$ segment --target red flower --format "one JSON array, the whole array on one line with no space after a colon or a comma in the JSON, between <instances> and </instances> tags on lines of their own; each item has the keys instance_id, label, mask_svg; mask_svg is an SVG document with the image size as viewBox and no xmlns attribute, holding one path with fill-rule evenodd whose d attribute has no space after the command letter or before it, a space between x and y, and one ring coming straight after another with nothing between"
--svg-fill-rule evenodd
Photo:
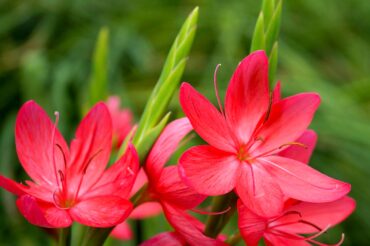
<instances>
[{"instance_id":1,"label":"red flower","mask_svg":"<svg viewBox=\"0 0 370 246\"><path fill-rule=\"evenodd\" d=\"M131 130L133 128L132 121L133 116L132 115L131 111L127 109L120 109L120 101L119 97L115 96L110 96L107 101L106 104L108 108L111 115L112 120L113 132L113 146L118 149L127 135Z\"/></svg>"},{"instance_id":2,"label":"red flower","mask_svg":"<svg viewBox=\"0 0 370 246\"><path fill-rule=\"evenodd\" d=\"M225 106L225 111L219 111L203 96L187 83L182 84L180 92L180 102L185 113L196 131L209 145L196 146L184 153L180 159L180 171L185 180L199 193L209 195L220 195L225 194L235 189L244 204L259 215L268 216L281 213L284 195L300 200L311 202L329 202L341 198L350 191L350 185L331 178L315 170L299 161L275 155L289 146L302 144L294 142L308 127L320 102L320 97L313 93L303 93L283 99L277 98L269 101L268 76L268 59L263 51L257 51L248 56L240 63L231 79L226 95ZM277 88L274 95L280 95Z\"/></svg>"},{"instance_id":3,"label":"red flower","mask_svg":"<svg viewBox=\"0 0 370 246\"><path fill-rule=\"evenodd\" d=\"M192 129L188 119L184 118L173 121L166 127L154 145L147 159L145 168L149 181L148 197L152 200L158 201L161 205L168 221L175 230L175 233L163 233L152 239L144 243L144 245L150 245L155 242L158 245L171 245L172 242L175 245L225 245L221 241L206 237L203 233L204 227L202 223L186 213L186 210L192 209L199 205L205 198L183 182L179 175L177 166L172 166L164 167L164 166L178 146L180 142ZM173 240L179 243L175 244ZM162 242L162 244L157 243Z\"/></svg>"},{"instance_id":4,"label":"red flower","mask_svg":"<svg viewBox=\"0 0 370 246\"><path fill-rule=\"evenodd\" d=\"M267 245L279 246L292 245L310 245L309 242L318 245L325 245L314 239L331 227L341 222L352 213L355 207L355 201L349 197L344 197L336 201L325 203L318 203L296 202L292 205L290 199L286 203L286 207L280 215L268 218L261 217L250 211L239 199L238 204L238 212L239 216L238 225L242 236L248 246L257 246L261 238L264 238ZM311 234L313 235L304 237L298 234ZM342 235L341 241L334 245L340 245L344 239Z\"/></svg>"},{"instance_id":5,"label":"red flower","mask_svg":"<svg viewBox=\"0 0 370 246\"><path fill-rule=\"evenodd\" d=\"M76 132L76 136L69 149L64 139L57 128L58 115L55 126L41 107L32 101L23 104L17 117L15 133L17 153L22 166L33 181L26 181L26 185L19 184L5 177L0 176L0 186L19 196L17 203L18 209L29 222L38 226L55 228L68 227L74 221L93 227L110 227L122 222L132 210L132 204L127 200L138 170L138 157L134 148L130 145L124 156L105 171L110 156L112 136L112 127L111 118L107 109L103 103L98 103L81 122Z\"/></svg>"}]
</instances>

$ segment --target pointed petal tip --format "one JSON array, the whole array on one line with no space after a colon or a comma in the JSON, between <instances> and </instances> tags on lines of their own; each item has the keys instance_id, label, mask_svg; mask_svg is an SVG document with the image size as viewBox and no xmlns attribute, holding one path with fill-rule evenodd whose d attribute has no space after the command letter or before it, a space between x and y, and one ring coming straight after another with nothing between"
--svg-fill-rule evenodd
<instances>
[{"instance_id":1,"label":"pointed petal tip","mask_svg":"<svg viewBox=\"0 0 370 246\"><path fill-rule=\"evenodd\" d=\"M245 61L254 59L252 60L259 60L264 63L268 64L268 57L265 51L263 50L257 50L251 53L243 59L241 63L242 63Z\"/></svg>"}]
</instances>

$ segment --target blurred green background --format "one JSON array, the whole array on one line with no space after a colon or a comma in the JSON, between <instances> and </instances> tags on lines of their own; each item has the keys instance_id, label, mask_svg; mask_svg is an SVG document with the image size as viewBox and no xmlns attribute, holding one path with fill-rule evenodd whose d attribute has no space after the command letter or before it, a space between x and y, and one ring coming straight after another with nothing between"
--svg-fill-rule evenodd
<instances>
[{"instance_id":1,"label":"blurred green background","mask_svg":"<svg viewBox=\"0 0 370 246\"><path fill-rule=\"evenodd\" d=\"M44 107L50 114L57 109L61 115L59 127L67 139L71 138L86 101L91 71L92 54L100 27L107 26L110 32L108 65L109 69L109 91L122 97L124 107L132 108L137 120L153 87L159 76L164 60L176 34L186 17L195 6L201 7L198 29L183 80L190 82L215 102L215 98L212 85L214 68L219 63L223 64L218 74L219 87L224 91L231 75L238 62L249 53L251 38L260 7L260 2L253 0L204 0L200 1L182 0L97 1L69 0L54 1L50 0L0 0L0 173L20 181L26 178L15 154L14 137L14 123L17 110L26 100L33 99ZM315 91L321 93L322 103L311 127L319 132L319 142L311 162L313 166L323 172L352 184L352 195L357 201L357 211L345 222L324 236L330 243L339 240L342 230L346 236L345 245L368 245L370 241L370 95L370 2L366 0L339 1L335 0L285 0L283 6L282 26L279 41L279 64L276 78L282 81L284 95L305 91ZM0 190L0 245L43 245L51 242L42 230L29 225L17 212L14 195ZM154 219L144 224L144 235L149 236L155 228L166 229L161 220ZM176 97L169 106L176 116L181 114Z\"/></svg>"}]
</instances>

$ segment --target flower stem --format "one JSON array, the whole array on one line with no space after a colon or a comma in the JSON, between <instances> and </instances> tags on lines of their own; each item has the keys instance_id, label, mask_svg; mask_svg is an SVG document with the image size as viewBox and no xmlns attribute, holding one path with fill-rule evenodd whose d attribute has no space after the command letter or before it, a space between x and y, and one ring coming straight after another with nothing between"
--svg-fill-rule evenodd
<instances>
[{"instance_id":1,"label":"flower stem","mask_svg":"<svg viewBox=\"0 0 370 246\"><path fill-rule=\"evenodd\" d=\"M240 234L241 233L235 233L237 234L233 234L226 242L228 245L232 246L237 244L242 238Z\"/></svg>"},{"instance_id":2,"label":"flower stem","mask_svg":"<svg viewBox=\"0 0 370 246\"><path fill-rule=\"evenodd\" d=\"M103 245L105 241L113 229L115 227L105 228L97 228L89 227L87 230L82 243L81 246L99 246Z\"/></svg>"},{"instance_id":3,"label":"flower stem","mask_svg":"<svg viewBox=\"0 0 370 246\"><path fill-rule=\"evenodd\" d=\"M71 244L71 227L66 227L68 228L63 228L59 229L58 246L70 246Z\"/></svg>"},{"instance_id":4,"label":"flower stem","mask_svg":"<svg viewBox=\"0 0 370 246\"><path fill-rule=\"evenodd\" d=\"M236 208L236 205L237 197L234 192L231 192L227 194L222 196L214 197L213 201L212 202L212 207L211 211L213 212L217 212L224 211L230 208L228 212L218 215L209 215L206 224L205 235L210 236L208 237L216 238L221 231L228 222L231 217L234 213Z\"/></svg>"}]
</instances>

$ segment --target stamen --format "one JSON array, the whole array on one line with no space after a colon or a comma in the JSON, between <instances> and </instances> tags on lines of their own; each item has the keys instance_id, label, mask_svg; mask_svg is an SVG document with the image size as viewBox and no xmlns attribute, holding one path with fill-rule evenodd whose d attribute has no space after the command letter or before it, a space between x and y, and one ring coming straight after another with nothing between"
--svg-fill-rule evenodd
<instances>
[{"instance_id":1,"label":"stamen","mask_svg":"<svg viewBox=\"0 0 370 246\"><path fill-rule=\"evenodd\" d=\"M265 152L256 156L255 156L250 159L254 159L264 156L266 156L274 152L275 151L279 150L287 146L293 146L291 145L302 147L306 149L307 149L307 146L304 144L297 142L289 142L291 143L287 143L280 146L271 150Z\"/></svg>"},{"instance_id":2,"label":"stamen","mask_svg":"<svg viewBox=\"0 0 370 246\"><path fill-rule=\"evenodd\" d=\"M64 166L66 170L67 167L67 163L65 154L62 148L59 144L56 144L56 145L62 154L64 162Z\"/></svg>"},{"instance_id":3,"label":"stamen","mask_svg":"<svg viewBox=\"0 0 370 246\"><path fill-rule=\"evenodd\" d=\"M51 145L52 157L54 172L57 184L60 190L61 188L59 181L57 170L55 155L55 148L54 150L55 142L55 136L57 127L59 120L59 112L57 111L56 110L54 114L56 118L55 121L53 128Z\"/></svg>"},{"instance_id":4,"label":"stamen","mask_svg":"<svg viewBox=\"0 0 370 246\"><path fill-rule=\"evenodd\" d=\"M289 142L291 143L287 143L280 146L279 149L280 149L286 146L290 146L292 145L302 147L306 149L308 148L307 145L303 144L304 143L294 142Z\"/></svg>"},{"instance_id":5,"label":"stamen","mask_svg":"<svg viewBox=\"0 0 370 246\"><path fill-rule=\"evenodd\" d=\"M303 236L297 235L290 233L286 232L276 229L275 230L269 231L269 233L280 237L285 237L289 239L298 240L305 240L305 238Z\"/></svg>"},{"instance_id":6,"label":"stamen","mask_svg":"<svg viewBox=\"0 0 370 246\"><path fill-rule=\"evenodd\" d=\"M60 206L60 201L57 194L57 191L54 191L53 196L53 202L56 207L60 209L66 209Z\"/></svg>"},{"instance_id":7,"label":"stamen","mask_svg":"<svg viewBox=\"0 0 370 246\"><path fill-rule=\"evenodd\" d=\"M58 171L60 178L60 179L62 183L65 179L63 172L60 170L58 170Z\"/></svg>"},{"instance_id":8,"label":"stamen","mask_svg":"<svg viewBox=\"0 0 370 246\"><path fill-rule=\"evenodd\" d=\"M87 171L87 169L89 166L89 165L94 158L101 152L102 152L102 149L98 150L95 154L90 157L82 172L82 176L79 182L74 198L74 200L76 200L78 196L81 186L83 182L84 177Z\"/></svg>"},{"instance_id":9,"label":"stamen","mask_svg":"<svg viewBox=\"0 0 370 246\"><path fill-rule=\"evenodd\" d=\"M312 239L308 240L307 241L315 244L319 246L339 246L343 243L345 236L343 232L341 235L341 239L335 244L324 244Z\"/></svg>"},{"instance_id":10,"label":"stamen","mask_svg":"<svg viewBox=\"0 0 370 246\"><path fill-rule=\"evenodd\" d=\"M89 166L92 160L101 152L102 152L102 149L100 149L100 150L96 152L93 156L90 157L88 161L83 170L83 174L85 174L87 170L87 169Z\"/></svg>"},{"instance_id":11,"label":"stamen","mask_svg":"<svg viewBox=\"0 0 370 246\"><path fill-rule=\"evenodd\" d=\"M271 113L271 110L273 98L273 93L270 93L269 98L269 103L267 112L265 117L263 123L267 122L267 120L268 120Z\"/></svg>"},{"instance_id":12,"label":"stamen","mask_svg":"<svg viewBox=\"0 0 370 246\"><path fill-rule=\"evenodd\" d=\"M264 142L265 140L262 136L258 136L255 140L255 141L259 141Z\"/></svg>"},{"instance_id":13,"label":"stamen","mask_svg":"<svg viewBox=\"0 0 370 246\"><path fill-rule=\"evenodd\" d=\"M325 232L329 229L330 225L329 225L324 229L323 229L316 233L304 239L307 241L312 240L320 236L325 233L327 233Z\"/></svg>"},{"instance_id":14,"label":"stamen","mask_svg":"<svg viewBox=\"0 0 370 246\"><path fill-rule=\"evenodd\" d=\"M318 230L318 231L322 231L322 229L318 226L308 221L304 220L300 220L297 222L302 223L308 225Z\"/></svg>"},{"instance_id":15,"label":"stamen","mask_svg":"<svg viewBox=\"0 0 370 246\"><path fill-rule=\"evenodd\" d=\"M225 210L218 212L210 212L197 209L194 208L189 211L191 211L199 214L208 215L219 215L224 214L230 211L231 210L231 206L227 207Z\"/></svg>"},{"instance_id":16,"label":"stamen","mask_svg":"<svg viewBox=\"0 0 370 246\"><path fill-rule=\"evenodd\" d=\"M218 70L221 65L222 64L218 64L215 69L214 74L214 85L215 93L218 103L221 113L224 115L224 113L221 102L218 90L217 81L217 74Z\"/></svg>"},{"instance_id":17,"label":"stamen","mask_svg":"<svg viewBox=\"0 0 370 246\"><path fill-rule=\"evenodd\" d=\"M269 223L274 222L279 219L286 216L291 215L297 215L301 218L302 218L302 214L300 212L296 211L289 211L283 214L284 215L279 216L274 219L270 221L271 222Z\"/></svg>"}]
</instances>

